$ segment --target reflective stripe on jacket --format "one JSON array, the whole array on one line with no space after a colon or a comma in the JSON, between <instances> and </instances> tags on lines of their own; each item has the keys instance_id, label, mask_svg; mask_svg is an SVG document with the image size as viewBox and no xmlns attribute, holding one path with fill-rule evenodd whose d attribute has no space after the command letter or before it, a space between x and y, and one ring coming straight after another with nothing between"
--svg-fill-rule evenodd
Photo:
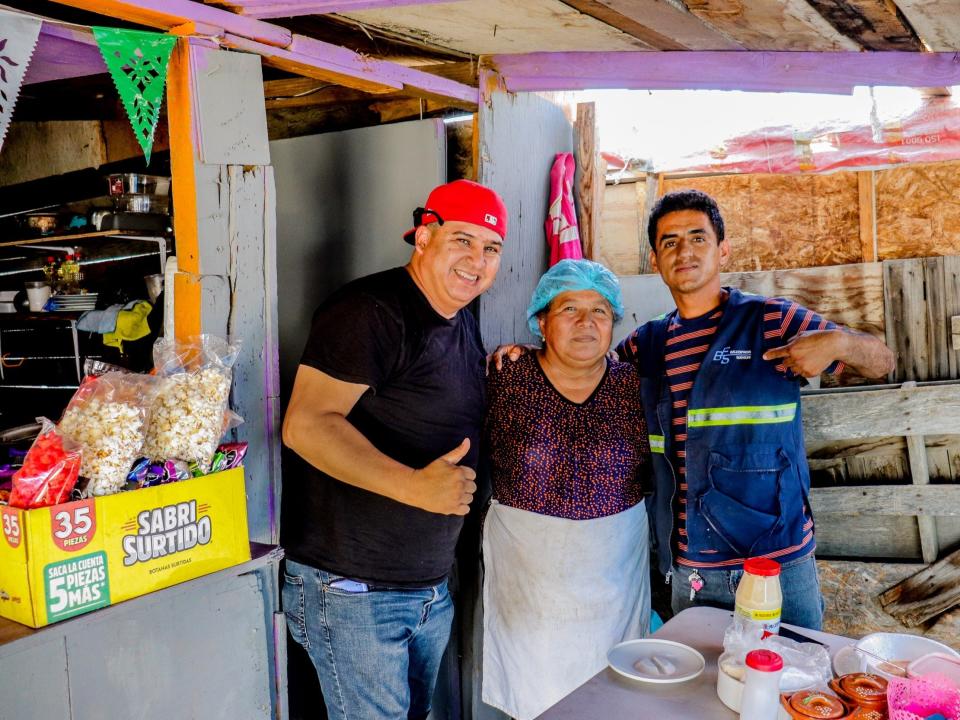
<instances>
[{"instance_id":1,"label":"reflective stripe on jacket","mask_svg":"<svg viewBox=\"0 0 960 720\"><path fill-rule=\"evenodd\" d=\"M804 448L800 407L799 382L788 379L774 368L777 363L763 360L765 298L729 289L729 298L716 333L695 378L688 402L686 453L686 555L691 561L709 563L776 552L802 545L811 528L809 524L809 472ZM664 343L676 311L643 325L636 338L638 368L642 378L642 394L653 460L655 492L649 507L661 573L671 569L673 549L671 542L676 520L672 498L680 490L673 463L671 428L672 412L668 382L664 372Z\"/></svg>"}]
</instances>

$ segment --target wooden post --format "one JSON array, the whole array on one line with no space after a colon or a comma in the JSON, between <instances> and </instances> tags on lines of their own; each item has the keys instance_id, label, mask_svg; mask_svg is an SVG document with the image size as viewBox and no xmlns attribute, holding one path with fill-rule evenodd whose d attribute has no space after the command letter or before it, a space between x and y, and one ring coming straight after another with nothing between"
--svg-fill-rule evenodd
<instances>
[{"instance_id":1,"label":"wooden post","mask_svg":"<svg viewBox=\"0 0 960 720\"><path fill-rule=\"evenodd\" d=\"M174 220L178 268L174 289L175 315L174 325L177 337L186 337L201 334L200 306L201 302L196 184L197 151L194 112L194 90L190 58L195 49L194 40L180 39L170 57L167 85L167 101L170 142Z\"/></svg>"},{"instance_id":2,"label":"wooden post","mask_svg":"<svg viewBox=\"0 0 960 720\"><path fill-rule=\"evenodd\" d=\"M595 259L600 233L600 222L605 184L605 164L599 157L596 145L596 116L595 103L577 103L576 127L577 141L576 149L578 172L577 194L579 202L579 223L580 235L584 258Z\"/></svg>"},{"instance_id":3,"label":"wooden post","mask_svg":"<svg viewBox=\"0 0 960 720\"><path fill-rule=\"evenodd\" d=\"M652 173L647 174L645 185L644 211L641 217L639 229L640 263L639 274L647 274L653 272L650 260L650 248L647 226L651 211L655 203L664 193L664 175Z\"/></svg>"},{"instance_id":4,"label":"wooden post","mask_svg":"<svg viewBox=\"0 0 960 720\"><path fill-rule=\"evenodd\" d=\"M860 240L862 255L862 262L876 262L878 258L876 227L875 173L871 171L861 171L857 173L859 198L859 220Z\"/></svg>"},{"instance_id":5,"label":"wooden post","mask_svg":"<svg viewBox=\"0 0 960 720\"><path fill-rule=\"evenodd\" d=\"M250 538L271 545L279 541L280 468L279 463L279 378L277 332L274 194L259 57L218 50L194 38L179 39L170 67L168 93L175 228L178 268L174 284L176 337L185 338L207 332L240 341L240 353L235 365L231 406L246 421L236 431L236 439L250 443L245 462Z\"/></svg>"},{"instance_id":6,"label":"wooden post","mask_svg":"<svg viewBox=\"0 0 960 720\"><path fill-rule=\"evenodd\" d=\"M924 436L917 434L910 434L906 436L908 456L913 485L928 485L930 478ZM936 520L936 516L923 515L917 516L923 561L928 564L936 562L939 551ZM908 381L901 386L905 389L916 387L916 381Z\"/></svg>"}]
</instances>

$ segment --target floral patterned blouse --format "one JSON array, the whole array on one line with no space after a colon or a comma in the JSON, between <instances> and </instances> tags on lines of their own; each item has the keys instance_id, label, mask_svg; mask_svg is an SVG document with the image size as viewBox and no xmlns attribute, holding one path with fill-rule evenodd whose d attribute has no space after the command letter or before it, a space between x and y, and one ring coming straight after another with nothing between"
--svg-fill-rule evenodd
<instances>
[{"instance_id":1,"label":"floral patterned blouse","mask_svg":"<svg viewBox=\"0 0 960 720\"><path fill-rule=\"evenodd\" d=\"M551 516L572 519L591 519L619 513L641 501L650 471L649 443L640 398L640 381L631 364L609 361L604 376L591 396L581 404L571 401L554 388L541 367L537 353L527 353L514 363L505 359L502 371L492 371L488 383L488 407L485 428L486 450L490 459L494 498L502 504Z\"/></svg>"}]
</instances>

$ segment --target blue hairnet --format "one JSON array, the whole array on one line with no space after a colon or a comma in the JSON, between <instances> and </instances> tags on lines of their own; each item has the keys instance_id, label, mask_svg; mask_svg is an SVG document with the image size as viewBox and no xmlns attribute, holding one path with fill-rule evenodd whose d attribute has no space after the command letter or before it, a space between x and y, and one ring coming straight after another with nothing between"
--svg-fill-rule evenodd
<instances>
[{"instance_id":1,"label":"blue hairnet","mask_svg":"<svg viewBox=\"0 0 960 720\"><path fill-rule=\"evenodd\" d=\"M593 290L600 294L611 306L615 321L621 320L624 314L621 289L616 275L601 264L586 259L563 259L553 266L541 277L533 294L527 310L528 327L535 336L542 337L537 318L537 314L549 306L550 302L559 294L570 291Z\"/></svg>"}]
</instances>

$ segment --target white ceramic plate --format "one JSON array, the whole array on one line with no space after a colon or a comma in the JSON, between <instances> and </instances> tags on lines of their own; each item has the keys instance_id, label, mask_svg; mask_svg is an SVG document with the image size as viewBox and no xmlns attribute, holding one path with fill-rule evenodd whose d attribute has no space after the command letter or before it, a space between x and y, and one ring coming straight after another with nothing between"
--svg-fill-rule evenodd
<instances>
[{"instance_id":1,"label":"white ceramic plate","mask_svg":"<svg viewBox=\"0 0 960 720\"><path fill-rule=\"evenodd\" d=\"M679 683L695 678L701 674L705 667L705 661L701 653L686 645L672 641L649 638L627 641L614 646L608 653L608 663L612 669L623 676L644 682L655 683Z\"/></svg>"}]
</instances>

